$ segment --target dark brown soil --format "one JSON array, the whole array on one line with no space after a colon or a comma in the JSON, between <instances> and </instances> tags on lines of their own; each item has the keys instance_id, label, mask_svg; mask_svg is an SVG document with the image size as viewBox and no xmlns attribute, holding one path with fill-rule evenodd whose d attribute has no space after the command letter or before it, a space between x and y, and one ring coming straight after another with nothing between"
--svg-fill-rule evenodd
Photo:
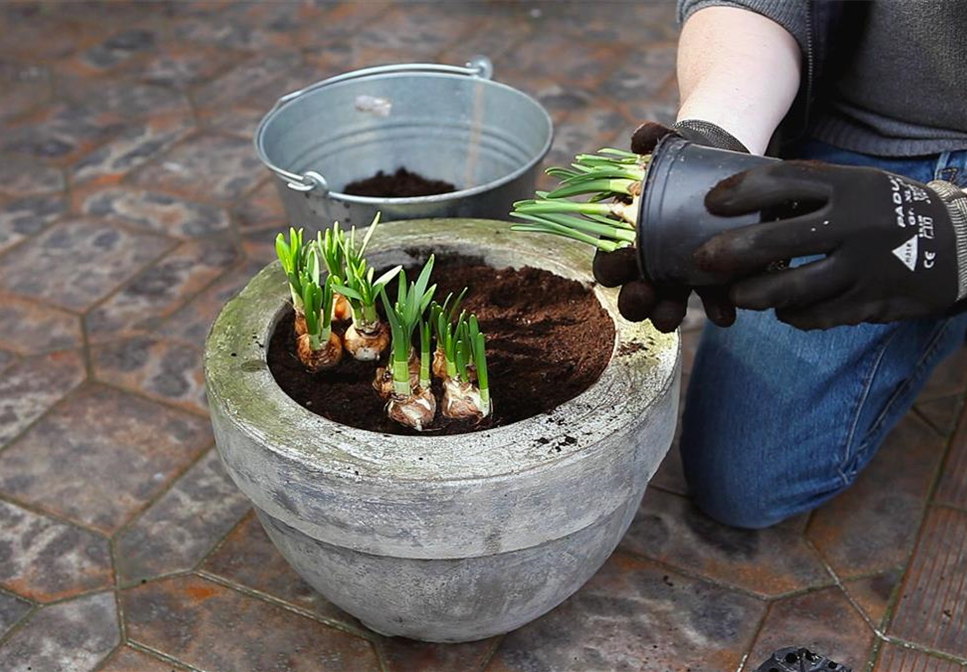
<instances>
[{"instance_id":1,"label":"dark brown soil","mask_svg":"<svg viewBox=\"0 0 967 672\"><path fill-rule=\"evenodd\" d=\"M345 194L370 197L393 198L400 198L426 196L448 193L456 190L454 185L445 181L428 179L401 166L392 174L387 174L380 170L375 176L349 183L343 190Z\"/></svg>"},{"instance_id":2,"label":"dark brown soil","mask_svg":"<svg viewBox=\"0 0 967 672\"><path fill-rule=\"evenodd\" d=\"M488 364L494 412L482 426L447 421L439 412L430 431L440 434L455 434L508 424L546 412L583 392L600 377L612 354L615 333L612 321L587 286L534 268L495 270L474 260L451 256L437 258L434 274L439 298L466 286L470 288L464 306L477 314L483 331L487 334ZM338 369L314 375L307 373L296 357L292 324L294 317L291 312L280 321L267 352L270 369L281 388L300 405L330 419L353 427L394 434L414 433L385 418L384 403L371 387L376 363L357 361L345 356ZM438 407L442 396L436 382ZM390 296L395 296L395 286L388 288Z\"/></svg>"}]
</instances>

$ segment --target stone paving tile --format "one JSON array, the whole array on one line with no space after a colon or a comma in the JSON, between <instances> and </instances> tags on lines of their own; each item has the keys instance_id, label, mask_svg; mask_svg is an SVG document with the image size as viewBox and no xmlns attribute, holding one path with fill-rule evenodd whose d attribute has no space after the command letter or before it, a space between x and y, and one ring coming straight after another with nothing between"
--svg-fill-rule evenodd
<instances>
[{"instance_id":1,"label":"stone paving tile","mask_svg":"<svg viewBox=\"0 0 967 672\"><path fill-rule=\"evenodd\" d=\"M512 67L519 45L526 44L528 39L533 36L535 28L533 21L527 19L525 14L512 21L498 14L498 16L481 17L481 22L473 32L464 36L455 44L451 46L439 56L439 62L454 64L462 64L472 57L480 54L488 56L494 64L494 80L501 81L501 73L505 67ZM487 8L493 11L510 11L520 14L522 9L517 3L503 3L499 5L490 4Z\"/></svg>"},{"instance_id":2,"label":"stone paving tile","mask_svg":"<svg viewBox=\"0 0 967 672\"><path fill-rule=\"evenodd\" d=\"M96 147L125 129L128 123L119 115L89 106L74 103L58 102L21 118L3 130L2 150L22 154L60 165L71 164Z\"/></svg>"},{"instance_id":3,"label":"stone paving tile","mask_svg":"<svg viewBox=\"0 0 967 672\"><path fill-rule=\"evenodd\" d=\"M59 92L67 99L96 112L119 115L125 118L139 118L147 116L168 115L188 115L191 111L188 100L184 93L165 87L124 80L113 79L75 77L77 78L63 78L59 83Z\"/></svg>"},{"instance_id":4,"label":"stone paving tile","mask_svg":"<svg viewBox=\"0 0 967 672\"><path fill-rule=\"evenodd\" d=\"M404 52L410 55L411 60L420 61L424 58L434 58L451 45L458 43L461 37L472 30L472 24L463 16L456 12L442 12L432 4L412 4L404 8L393 8L359 28L352 36L359 43L377 44L382 48Z\"/></svg>"},{"instance_id":5,"label":"stone paving tile","mask_svg":"<svg viewBox=\"0 0 967 672\"><path fill-rule=\"evenodd\" d=\"M132 224L148 231L180 238L191 238L202 237L223 232L229 228L228 214L225 210L212 205L187 201L168 194L157 193L140 189L113 188L90 192L82 197L80 205L81 212L90 216L115 220Z\"/></svg>"},{"instance_id":6,"label":"stone paving tile","mask_svg":"<svg viewBox=\"0 0 967 672\"><path fill-rule=\"evenodd\" d=\"M148 189L166 191L196 200L207 201L216 200L233 201L257 185L266 175L266 170L256 156L251 142L236 137L202 134L189 139L172 149L163 159L139 172L135 180L137 184Z\"/></svg>"},{"instance_id":7,"label":"stone paving tile","mask_svg":"<svg viewBox=\"0 0 967 672\"><path fill-rule=\"evenodd\" d=\"M214 283L192 299L192 301L168 318L158 330L159 335L176 339L189 343L200 349L204 348L206 337L215 318L224 305L240 291L266 264L262 261L248 260L221 277Z\"/></svg>"},{"instance_id":8,"label":"stone paving tile","mask_svg":"<svg viewBox=\"0 0 967 672\"><path fill-rule=\"evenodd\" d=\"M887 570L903 564L912 549L924 510L926 498L943 454L943 440L934 430L913 415L906 415L888 436L878 453L849 489L816 511L808 528L808 534L841 579Z\"/></svg>"},{"instance_id":9,"label":"stone paving tile","mask_svg":"<svg viewBox=\"0 0 967 672\"><path fill-rule=\"evenodd\" d=\"M920 543L908 568L901 595L889 631L891 635L963 658L967 658L967 582L964 578L967 574L967 512L935 507L929 513L922 529Z\"/></svg>"},{"instance_id":10,"label":"stone paving tile","mask_svg":"<svg viewBox=\"0 0 967 672\"><path fill-rule=\"evenodd\" d=\"M38 161L26 157L12 156L1 156L0 161L0 192L16 197L33 194L56 193L62 191L65 185L65 179L62 171L48 166Z\"/></svg>"},{"instance_id":11,"label":"stone paving tile","mask_svg":"<svg viewBox=\"0 0 967 672\"><path fill-rule=\"evenodd\" d=\"M748 658L752 670L778 649L793 646L802 646L824 655L838 663L861 670L866 662L875 637L873 632L837 587L823 590L781 600L772 604Z\"/></svg>"},{"instance_id":12,"label":"stone paving tile","mask_svg":"<svg viewBox=\"0 0 967 672\"><path fill-rule=\"evenodd\" d=\"M600 94L620 102L636 119L649 120L655 104L666 104L675 105L677 98L677 87L675 83L675 67L676 43L672 41L654 44L648 48L626 51L622 64L602 83L598 90Z\"/></svg>"},{"instance_id":13,"label":"stone paving tile","mask_svg":"<svg viewBox=\"0 0 967 672\"><path fill-rule=\"evenodd\" d=\"M123 582L133 582L195 567L223 536L230 531L250 507L247 500L230 479L222 466L216 451L212 450L193 466L156 502L139 518L119 536L116 542L117 554L117 569Z\"/></svg>"},{"instance_id":14,"label":"stone paving tile","mask_svg":"<svg viewBox=\"0 0 967 672\"><path fill-rule=\"evenodd\" d=\"M632 53L646 45L662 40L675 39L677 35L677 28L674 3L616 3L620 9L618 18L608 11L601 11L598 3L571 2L563 4L553 15L556 24L576 38L600 42L620 43L625 50Z\"/></svg>"},{"instance_id":15,"label":"stone paving tile","mask_svg":"<svg viewBox=\"0 0 967 672\"><path fill-rule=\"evenodd\" d=\"M265 101L264 106L255 108L242 108L233 105L227 109L215 111L203 118L203 122L208 129L224 134L232 135L251 142L255 136L258 125L264 116L268 113L272 101Z\"/></svg>"},{"instance_id":16,"label":"stone paving tile","mask_svg":"<svg viewBox=\"0 0 967 672\"><path fill-rule=\"evenodd\" d=\"M6 350L0 349L0 372L2 372L10 366L17 360L17 356L13 353Z\"/></svg>"},{"instance_id":17,"label":"stone paving tile","mask_svg":"<svg viewBox=\"0 0 967 672\"><path fill-rule=\"evenodd\" d=\"M71 168L71 178L74 183L91 182L98 184L113 184L118 182L125 174L155 158L185 137L193 128L193 122L186 117L157 117L129 127L119 135L108 143L88 154Z\"/></svg>"},{"instance_id":18,"label":"stone paving tile","mask_svg":"<svg viewBox=\"0 0 967 672\"><path fill-rule=\"evenodd\" d=\"M615 145L625 148L629 142L630 134L634 129L617 111L605 109L588 109L569 114L564 122L557 125L555 129L555 135L552 147L544 161L544 166L568 166L576 154ZM563 93L559 103L565 107L572 104L569 100L570 93ZM541 100L547 106L546 97Z\"/></svg>"},{"instance_id":19,"label":"stone paving tile","mask_svg":"<svg viewBox=\"0 0 967 672\"><path fill-rule=\"evenodd\" d=\"M4 593L0 593L0 639L18 622L29 613L32 608L31 603L21 598L11 594Z\"/></svg>"},{"instance_id":20,"label":"stone paving tile","mask_svg":"<svg viewBox=\"0 0 967 672\"><path fill-rule=\"evenodd\" d=\"M168 47L165 51L150 58L139 70L140 81L182 89L186 89L199 84L216 75L243 57L240 53L216 47L207 48L194 45Z\"/></svg>"},{"instance_id":21,"label":"stone paving tile","mask_svg":"<svg viewBox=\"0 0 967 672\"><path fill-rule=\"evenodd\" d=\"M95 378L179 406L187 410L203 413L207 412L202 352L184 344L161 340L150 336L143 336L92 347L91 360Z\"/></svg>"},{"instance_id":22,"label":"stone paving tile","mask_svg":"<svg viewBox=\"0 0 967 672\"><path fill-rule=\"evenodd\" d=\"M506 636L487 671L526 670L600 670L629 669L661 671L686 669L715 671L735 669L751 643L765 610L765 603L705 582L677 575L648 562L616 554L581 590L548 615Z\"/></svg>"},{"instance_id":23,"label":"stone paving tile","mask_svg":"<svg viewBox=\"0 0 967 672\"><path fill-rule=\"evenodd\" d=\"M120 643L120 632L113 593L108 592L88 596L46 607L39 611L0 648L0 669L15 672L39 671L48 672L81 672L95 669L100 661Z\"/></svg>"},{"instance_id":24,"label":"stone paving tile","mask_svg":"<svg viewBox=\"0 0 967 672\"><path fill-rule=\"evenodd\" d=\"M68 211L67 200L61 193L34 195L16 199L0 205L0 253L23 240L38 234Z\"/></svg>"},{"instance_id":25,"label":"stone paving tile","mask_svg":"<svg viewBox=\"0 0 967 672\"><path fill-rule=\"evenodd\" d=\"M688 499L654 489L647 492L637 516L619 548L627 552L638 554L721 583L739 587L764 596L772 596L822 585L830 585L833 581L824 568L819 557L796 532L778 527L756 531L731 528L720 524L702 514Z\"/></svg>"},{"instance_id":26,"label":"stone paving tile","mask_svg":"<svg viewBox=\"0 0 967 672\"><path fill-rule=\"evenodd\" d=\"M0 378L0 449L4 446L82 382L86 374L83 359L78 351L67 351L24 359L11 363Z\"/></svg>"},{"instance_id":27,"label":"stone paving tile","mask_svg":"<svg viewBox=\"0 0 967 672\"><path fill-rule=\"evenodd\" d=\"M44 61L62 58L74 53L84 40L83 28L75 22L65 20L48 12L38 3L6 3L3 19L4 38L0 45L0 52L17 57L22 57Z\"/></svg>"},{"instance_id":28,"label":"stone paving tile","mask_svg":"<svg viewBox=\"0 0 967 672\"><path fill-rule=\"evenodd\" d=\"M123 646L108 658L98 672L175 672L181 669L128 646Z\"/></svg>"},{"instance_id":29,"label":"stone paving tile","mask_svg":"<svg viewBox=\"0 0 967 672\"><path fill-rule=\"evenodd\" d=\"M967 510L967 414L961 418L959 426L950 446L946 461L934 498L935 502Z\"/></svg>"},{"instance_id":30,"label":"stone paving tile","mask_svg":"<svg viewBox=\"0 0 967 672\"><path fill-rule=\"evenodd\" d=\"M128 335L135 335L154 330L166 316L178 309L191 295L201 290L234 264L238 253L230 240L209 238L184 243L168 255L124 286L120 291L88 314L85 319L89 343L100 343Z\"/></svg>"},{"instance_id":31,"label":"stone paving tile","mask_svg":"<svg viewBox=\"0 0 967 672\"><path fill-rule=\"evenodd\" d=\"M496 643L496 638L461 644L436 644L409 640L402 638L380 638L377 644L386 672L462 672L481 669Z\"/></svg>"},{"instance_id":32,"label":"stone paving tile","mask_svg":"<svg viewBox=\"0 0 967 672\"><path fill-rule=\"evenodd\" d=\"M0 88L5 93L0 100L0 121L15 117L47 101L51 97L50 72L44 67L15 61L0 57Z\"/></svg>"},{"instance_id":33,"label":"stone paving tile","mask_svg":"<svg viewBox=\"0 0 967 672\"><path fill-rule=\"evenodd\" d=\"M0 266L0 288L25 296L44 300L60 307L79 312L86 310L109 294L169 248L171 244L165 239L147 234L134 233L111 224L86 220L69 220L51 227L21 246L15 254L8 255ZM45 269L39 274L36 269Z\"/></svg>"},{"instance_id":34,"label":"stone paving tile","mask_svg":"<svg viewBox=\"0 0 967 672\"><path fill-rule=\"evenodd\" d=\"M251 511L228 536L220 547L203 565L204 570L239 585L251 588L317 614L327 619L360 627L357 620L331 603L304 581L289 565L272 544L255 515Z\"/></svg>"},{"instance_id":35,"label":"stone paving tile","mask_svg":"<svg viewBox=\"0 0 967 672\"><path fill-rule=\"evenodd\" d=\"M872 672L964 672L964 664L942 659L923 652L909 649L894 644L886 643L881 650Z\"/></svg>"},{"instance_id":36,"label":"stone paving tile","mask_svg":"<svg viewBox=\"0 0 967 672\"><path fill-rule=\"evenodd\" d=\"M44 602L62 599L84 592L113 586L113 578L108 540L91 532L45 517L4 501L0 502L0 586L28 598Z\"/></svg>"},{"instance_id":37,"label":"stone paving tile","mask_svg":"<svg viewBox=\"0 0 967 672\"><path fill-rule=\"evenodd\" d=\"M160 36L153 30L135 27L120 31L56 64L57 71L67 74L87 76L105 74L128 65L156 49Z\"/></svg>"},{"instance_id":38,"label":"stone paving tile","mask_svg":"<svg viewBox=\"0 0 967 672\"><path fill-rule=\"evenodd\" d=\"M566 86L593 87L607 76L617 65L620 53L617 48L606 43L596 43L586 40L578 41L562 31L557 21L541 21L529 37L514 48L512 54L505 55L512 67L541 76L562 80L561 74L566 73Z\"/></svg>"},{"instance_id":39,"label":"stone paving tile","mask_svg":"<svg viewBox=\"0 0 967 672\"><path fill-rule=\"evenodd\" d=\"M194 666L214 671L266 670L282 667L293 670L378 670L379 666L371 644L365 640L331 628L282 608L236 592L218 584L193 576L183 576L146 584L123 592L122 601L130 639Z\"/></svg>"},{"instance_id":40,"label":"stone paving tile","mask_svg":"<svg viewBox=\"0 0 967 672\"><path fill-rule=\"evenodd\" d=\"M949 396L915 403L915 408L942 436L947 437L954 431L964 405L964 398L960 396Z\"/></svg>"},{"instance_id":41,"label":"stone paving tile","mask_svg":"<svg viewBox=\"0 0 967 672\"><path fill-rule=\"evenodd\" d=\"M233 216L240 229L244 232L267 229L281 230L286 223L286 218L281 199L276 186L275 178L273 177L249 195L232 209Z\"/></svg>"},{"instance_id":42,"label":"stone paving tile","mask_svg":"<svg viewBox=\"0 0 967 672\"><path fill-rule=\"evenodd\" d=\"M0 296L0 324L4 325L0 333L0 346L26 355L77 348L83 344L79 318L71 313L34 301L11 296Z\"/></svg>"},{"instance_id":43,"label":"stone paving tile","mask_svg":"<svg viewBox=\"0 0 967 672\"><path fill-rule=\"evenodd\" d=\"M900 569L895 569L868 577L848 581L844 583L846 593L855 600L863 611L877 627L882 625L891 601L894 592L900 584L903 573Z\"/></svg>"},{"instance_id":44,"label":"stone paving tile","mask_svg":"<svg viewBox=\"0 0 967 672\"><path fill-rule=\"evenodd\" d=\"M268 93L260 103L266 106L266 110L282 95L314 81L311 77L301 84L289 84L284 81L291 78L293 73L303 69L301 56L297 53L290 52L262 57L253 57L243 62L211 81L192 90L192 99L197 107L208 110L220 110L228 108L241 101L248 100L263 92Z\"/></svg>"},{"instance_id":45,"label":"stone paving tile","mask_svg":"<svg viewBox=\"0 0 967 672\"><path fill-rule=\"evenodd\" d=\"M100 385L91 385L81 390L35 425L0 454L0 491L24 501L108 533L115 531L159 492L173 476L185 467L211 443L211 430L207 420Z\"/></svg>"}]
</instances>

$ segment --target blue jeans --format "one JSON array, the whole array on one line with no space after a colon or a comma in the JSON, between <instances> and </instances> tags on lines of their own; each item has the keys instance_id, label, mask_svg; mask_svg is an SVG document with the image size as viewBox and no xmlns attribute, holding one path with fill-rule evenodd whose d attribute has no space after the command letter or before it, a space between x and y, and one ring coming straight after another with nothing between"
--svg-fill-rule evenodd
<instances>
[{"instance_id":1,"label":"blue jeans","mask_svg":"<svg viewBox=\"0 0 967 672\"><path fill-rule=\"evenodd\" d=\"M773 312L741 311L732 328L706 327L697 353L687 393L681 447L685 475L696 503L711 517L735 527L762 528L817 507L851 485L876 452L888 432L909 409L933 368L965 342L967 315L807 332L798 331L778 321ZM875 166L924 182L938 178L967 186L967 151L907 159L884 159L845 151L814 141L805 146L800 156L841 164Z\"/></svg>"}]
</instances>

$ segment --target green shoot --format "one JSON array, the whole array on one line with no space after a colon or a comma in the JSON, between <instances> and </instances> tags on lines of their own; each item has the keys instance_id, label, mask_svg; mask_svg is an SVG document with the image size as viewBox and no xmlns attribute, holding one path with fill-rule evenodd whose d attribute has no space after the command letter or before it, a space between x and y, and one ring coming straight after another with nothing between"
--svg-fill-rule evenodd
<instances>
[{"instance_id":1,"label":"green shoot","mask_svg":"<svg viewBox=\"0 0 967 672\"><path fill-rule=\"evenodd\" d=\"M484 334L480 331L476 315L471 315L468 324L468 333L470 348L477 376L477 386L479 390L484 415L489 414L490 400L488 369L487 369Z\"/></svg>"},{"instance_id":2,"label":"green shoot","mask_svg":"<svg viewBox=\"0 0 967 672\"><path fill-rule=\"evenodd\" d=\"M429 389L432 381L431 376L431 364L432 360L431 349L431 338L432 326L429 321L425 321L421 318L419 325L421 339L420 362L420 371L419 384L422 389Z\"/></svg>"},{"instance_id":3,"label":"green shoot","mask_svg":"<svg viewBox=\"0 0 967 672\"><path fill-rule=\"evenodd\" d=\"M345 235L337 221L328 229L318 232L317 239L317 246L322 257L329 275L335 277L339 282L343 282L345 271Z\"/></svg>"},{"instance_id":4,"label":"green shoot","mask_svg":"<svg viewBox=\"0 0 967 672\"><path fill-rule=\"evenodd\" d=\"M297 312L303 312L303 293L301 283L301 279L306 251L306 247L303 243L303 228L297 229L290 227L288 243L283 234L279 233L275 241L276 252L288 280L293 305Z\"/></svg>"},{"instance_id":5,"label":"green shoot","mask_svg":"<svg viewBox=\"0 0 967 672\"><path fill-rule=\"evenodd\" d=\"M307 277L303 287L303 300L305 308L306 327L311 351L318 351L327 345L331 335L332 307L334 295L334 280L332 276L328 276L322 286Z\"/></svg>"},{"instance_id":6,"label":"green shoot","mask_svg":"<svg viewBox=\"0 0 967 672\"><path fill-rule=\"evenodd\" d=\"M377 213L359 247L355 243L355 227L352 228L348 238L344 237L343 254L345 272L342 281L334 288L349 301L352 308L354 321L359 329L371 332L379 323L379 316L376 309L376 299L380 292L401 270L403 266L396 266L374 280L375 270L369 266L364 256L366 247L379 222L379 215Z\"/></svg>"},{"instance_id":7,"label":"green shoot","mask_svg":"<svg viewBox=\"0 0 967 672\"><path fill-rule=\"evenodd\" d=\"M455 378L458 374L457 360L458 342L466 322L466 315L463 311L454 321L442 306L435 313L435 324L438 348L443 352L446 363L446 377Z\"/></svg>"},{"instance_id":8,"label":"green shoot","mask_svg":"<svg viewBox=\"0 0 967 672\"><path fill-rule=\"evenodd\" d=\"M537 198L517 202L511 215L525 222L511 227L516 231L543 233L557 235L591 245L607 253L636 243L636 226L638 199L650 157L605 147L594 154L578 154L570 168L550 167L546 173L561 180L560 187L550 192L537 192ZM572 201L566 199L587 194L588 201Z\"/></svg>"},{"instance_id":9,"label":"green shoot","mask_svg":"<svg viewBox=\"0 0 967 672\"><path fill-rule=\"evenodd\" d=\"M408 395L412 393L409 380L409 360L412 349L412 339L413 333L431 302L437 285L430 286L429 282L434 262L432 254L415 282L407 283L405 271L399 271L399 286L396 303L391 304L384 287L379 291L391 329L391 354L394 392L399 395Z\"/></svg>"}]
</instances>

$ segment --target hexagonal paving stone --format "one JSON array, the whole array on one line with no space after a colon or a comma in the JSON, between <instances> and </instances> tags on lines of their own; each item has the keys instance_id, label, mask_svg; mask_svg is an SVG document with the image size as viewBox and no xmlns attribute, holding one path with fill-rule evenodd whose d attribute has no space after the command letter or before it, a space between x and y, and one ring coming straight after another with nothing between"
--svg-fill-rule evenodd
<instances>
[{"instance_id":1,"label":"hexagonal paving stone","mask_svg":"<svg viewBox=\"0 0 967 672\"><path fill-rule=\"evenodd\" d=\"M132 125L105 144L85 156L74 164L70 170L73 183L114 184L132 170L159 156L189 134L193 127L193 123L188 117L157 117L144 122Z\"/></svg>"},{"instance_id":2,"label":"hexagonal paving stone","mask_svg":"<svg viewBox=\"0 0 967 672\"><path fill-rule=\"evenodd\" d=\"M177 668L154 657L128 646L123 646L108 658L104 665L100 668L100 672L175 672Z\"/></svg>"},{"instance_id":3,"label":"hexagonal paving stone","mask_svg":"<svg viewBox=\"0 0 967 672\"><path fill-rule=\"evenodd\" d=\"M965 664L937 657L924 652L908 649L894 644L886 643L881 650L875 666L873 672L963 672Z\"/></svg>"},{"instance_id":4,"label":"hexagonal paving stone","mask_svg":"<svg viewBox=\"0 0 967 672\"><path fill-rule=\"evenodd\" d=\"M222 545L203 565L204 570L239 585L251 588L314 613L326 619L359 627L358 621L332 604L305 582L289 565L273 545L253 512L252 512L229 534Z\"/></svg>"},{"instance_id":5,"label":"hexagonal paving stone","mask_svg":"<svg viewBox=\"0 0 967 672\"><path fill-rule=\"evenodd\" d=\"M100 42L83 50L71 58L58 63L58 69L64 72L85 75L100 75L117 69L144 54L154 50L160 37L156 31L143 28L128 28L112 35Z\"/></svg>"},{"instance_id":6,"label":"hexagonal paving stone","mask_svg":"<svg viewBox=\"0 0 967 672\"><path fill-rule=\"evenodd\" d=\"M71 164L93 149L125 129L129 123L121 115L74 103L59 102L42 108L26 116L18 118L15 124L9 124L4 130L1 147L6 151L35 157L58 165Z\"/></svg>"},{"instance_id":7,"label":"hexagonal paving stone","mask_svg":"<svg viewBox=\"0 0 967 672\"><path fill-rule=\"evenodd\" d=\"M674 574L652 563L616 554L582 589L549 614L505 637L487 671L524 670L597 670L630 669L662 671L671 670L735 670L753 638L766 607L765 603L705 582Z\"/></svg>"},{"instance_id":8,"label":"hexagonal paving stone","mask_svg":"<svg viewBox=\"0 0 967 672\"><path fill-rule=\"evenodd\" d=\"M815 512L807 533L839 576L843 579L888 570L904 563L915 541L929 491L943 454L943 440L935 431L914 415L908 413L888 436L877 454L851 487Z\"/></svg>"},{"instance_id":9,"label":"hexagonal paving stone","mask_svg":"<svg viewBox=\"0 0 967 672\"><path fill-rule=\"evenodd\" d=\"M764 596L771 596L823 585L831 585L833 580L825 570L818 555L796 532L778 527L762 530L740 530L722 525L705 516L685 497L649 489L634 522L620 545L622 550L639 554L722 583L733 585Z\"/></svg>"},{"instance_id":10,"label":"hexagonal paving stone","mask_svg":"<svg viewBox=\"0 0 967 672\"><path fill-rule=\"evenodd\" d=\"M138 118L163 114L184 116L192 113L185 93L168 88L115 78L62 77L58 81L59 93L69 101L92 110L96 113L115 114L125 118Z\"/></svg>"},{"instance_id":11,"label":"hexagonal paving stone","mask_svg":"<svg viewBox=\"0 0 967 672\"><path fill-rule=\"evenodd\" d=\"M150 57L140 69L139 75L141 80L150 84L157 84L182 89L202 83L223 70L231 64L241 61L244 57L242 53L224 48L206 47L196 45L166 44L162 52Z\"/></svg>"},{"instance_id":12,"label":"hexagonal paving stone","mask_svg":"<svg viewBox=\"0 0 967 672\"><path fill-rule=\"evenodd\" d=\"M41 66L0 58L0 87L5 92L0 101L0 120L9 119L25 112L49 99L51 95L50 76L48 70ZM5 32L5 39L10 34Z\"/></svg>"},{"instance_id":13,"label":"hexagonal paving stone","mask_svg":"<svg viewBox=\"0 0 967 672\"><path fill-rule=\"evenodd\" d=\"M31 428L0 454L0 491L105 532L113 532L164 488L168 481L212 443L211 430L207 420L100 385L88 385Z\"/></svg>"},{"instance_id":14,"label":"hexagonal paving stone","mask_svg":"<svg viewBox=\"0 0 967 672\"><path fill-rule=\"evenodd\" d=\"M30 194L44 194L60 192L65 188L65 179L61 170L48 166L36 160L25 157L11 156L2 156L0 160L0 191L15 197L20 197Z\"/></svg>"},{"instance_id":15,"label":"hexagonal paving stone","mask_svg":"<svg viewBox=\"0 0 967 672\"><path fill-rule=\"evenodd\" d=\"M33 239L23 244L16 254L5 257L0 265L0 287L14 293L36 298L76 312L82 312L105 297L172 246L168 240L148 234L137 234L107 223L84 220L69 220L51 227ZM44 269L43 274L35 271L40 268Z\"/></svg>"},{"instance_id":16,"label":"hexagonal paving stone","mask_svg":"<svg viewBox=\"0 0 967 672\"><path fill-rule=\"evenodd\" d=\"M131 582L193 568L235 525L250 507L246 498L233 483L224 470L217 454L213 449L181 477L172 488L120 535L116 542L117 554L117 569L123 581Z\"/></svg>"},{"instance_id":17,"label":"hexagonal paving stone","mask_svg":"<svg viewBox=\"0 0 967 672\"><path fill-rule=\"evenodd\" d=\"M32 606L30 602L14 595L0 592L0 639L18 622L30 612Z\"/></svg>"},{"instance_id":18,"label":"hexagonal paving stone","mask_svg":"<svg viewBox=\"0 0 967 672\"><path fill-rule=\"evenodd\" d=\"M58 672L81 672L95 669L97 665L121 641L114 594L107 592L84 597L43 608L0 647L0 669L20 672L28 670Z\"/></svg>"},{"instance_id":19,"label":"hexagonal paving stone","mask_svg":"<svg viewBox=\"0 0 967 672\"><path fill-rule=\"evenodd\" d=\"M964 399L962 395L957 395L916 402L914 407L944 438L949 437L955 428L964 406Z\"/></svg>"},{"instance_id":20,"label":"hexagonal paving stone","mask_svg":"<svg viewBox=\"0 0 967 672\"><path fill-rule=\"evenodd\" d=\"M874 634L860 614L856 611L838 588L831 588L781 600L770 605L769 612L748 658L750 669L754 669L778 649L796 646L803 646L840 664L860 670L865 664L874 641Z\"/></svg>"},{"instance_id":21,"label":"hexagonal paving stone","mask_svg":"<svg viewBox=\"0 0 967 672\"><path fill-rule=\"evenodd\" d=\"M904 572L898 568L883 573L845 582L844 587L847 594L852 597L863 611L877 627L882 626L894 593L898 587Z\"/></svg>"},{"instance_id":22,"label":"hexagonal paving stone","mask_svg":"<svg viewBox=\"0 0 967 672\"><path fill-rule=\"evenodd\" d=\"M952 655L967 659L967 550L967 512L935 507L929 513L923 527L919 544L910 563L899 600L889 630L891 635Z\"/></svg>"},{"instance_id":23,"label":"hexagonal paving stone","mask_svg":"<svg viewBox=\"0 0 967 672\"><path fill-rule=\"evenodd\" d=\"M0 574L0 586L25 597L44 602L62 599L82 592L111 587L113 578L108 540L88 531L50 519L4 501L0 501Z\"/></svg>"},{"instance_id":24,"label":"hexagonal paving stone","mask_svg":"<svg viewBox=\"0 0 967 672\"><path fill-rule=\"evenodd\" d=\"M85 377L84 363L79 352L69 351L24 359L11 364L0 378L0 447L4 446L82 382Z\"/></svg>"},{"instance_id":25,"label":"hexagonal paving stone","mask_svg":"<svg viewBox=\"0 0 967 672\"><path fill-rule=\"evenodd\" d=\"M967 510L967 414L961 418L960 424L950 446L946 462L934 498L935 502Z\"/></svg>"},{"instance_id":26,"label":"hexagonal paving stone","mask_svg":"<svg viewBox=\"0 0 967 672\"><path fill-rule=\"evenodd\" d=\"M221 110L232 106L239 101L250 99L264 91L263 105L266 111L279 96L316 81L309 76L301 85L294 83L291 87L278 81L300 67L301 59L297 53L290 52L250 58L213 80L193 90L192 97L198 107L208 110Z\"/></svg>"},{"instance_id":27,"label":"hexagonal paving stone","mask_svg":"<svg viewBox=\"0 0 967 672\"><path fill-rule=\"evenodd\" d=\"M208 670L273 669L282 661L289 669L364 670L380 670L370 642L331 628L282 608L236 592L219 584L193 576L182 576L146 584L121 593L129 639L192 665Z\"/></svg>"},{"instance_id":28,"label":"hexagonal paving stone","mask_svg":"<svg viewBox=\"0 0 967 672\"><path fill-rule=\"evenodd\" d=\"M163 159L139 172L135 179L137 184L148 189L165 191L200 201L233 201L257 185L266 175L266 170L256 156L250 141L240 138L216 135L200 135L189 139L171 150Z\"/></svg>"},{"instance_id":29,"label":"hexagonal paving stone","mask_svg":"<svg viewBox=\"0 0 967 672\"><path fill-rule=\"evenodd\" d=\"M68 211L67 199L61 194L53 194L28 196L10 201L0 206L0 253L21 241L38 234Z\"/></svg>"},{"instance_id":30,"label":"hexagonal paving stone","mask_svg":"<svg viewBox=\"0 0 967 672\"><path fill-rule=\"evenodd\" d=\"M12 296L2 296L0 300L0 324L5 325L0 333L0 345L23 354L33 354L81 347L82 341L79 318L75 315L37 302Z\"/></svg>"},{"instance_id":31,"label":"hexagonal paving stone","mask_svg":"<svg viewBox=\"0 0 967 672\"><path fill-rule=\"evenodd\" d=\"M479 670L487 660L500 638L495 638L460 644L436 644L405 639L378 637L377 646L385 669L389 672L464 672L468 670Z\"/></svg>"},{"instance_id":32,"label":"hexagonal paving stone","mask_svg":"<svg viewBox=\"0 0 967 672\"><path fill-rule=\"evenodd\" d=\"M84 214L130 223L146 230L181 238L203 237L225 231L229 226L228 214L225 210L212 205L190 202L170 195L138 189L114 188L94 191L84 196L80 208Z\"/></svg>"},{"instance_id":33,"label":"hexagonal paving stone","mask_svg":"<svg viewBox=\"0 0 967 672\"><path fill-rule=\"evenodd\" d=\"M161 340L147 336L112 342L91 348L91 357L95 378L124 388L142 392L147 396L172 403L188 410L203 413L207 411L202 352L184 344Z\"/></svg>"},{"instance_id":34,"label":"hexagonal paving stone","mask_svg":"<svg viewBox=\"0 0 967 672\"><path fill-rule=\"evenodd\" d=\"M281 230L287 225L284 209L276 185L275 178L272 178L243 200L240 204L233 208L232 212L235 219L242 231L257 230L266 228Z\"/></svg>"},{"instance_id":35,"label":"hexagonal paving stone","mask_svg":"<svg viewBox=\"0 0 967 672\"><path fill-rule=\"evenodd\" d=\"M99 343L154 330L166 316L178 309L193 294L201 290L235 263L237 252L232 241L225 239L203 239L184 243L175 250L127 284L116 294L89 313L85 318L89 343Z\"/></svg>"}]
</instances>

